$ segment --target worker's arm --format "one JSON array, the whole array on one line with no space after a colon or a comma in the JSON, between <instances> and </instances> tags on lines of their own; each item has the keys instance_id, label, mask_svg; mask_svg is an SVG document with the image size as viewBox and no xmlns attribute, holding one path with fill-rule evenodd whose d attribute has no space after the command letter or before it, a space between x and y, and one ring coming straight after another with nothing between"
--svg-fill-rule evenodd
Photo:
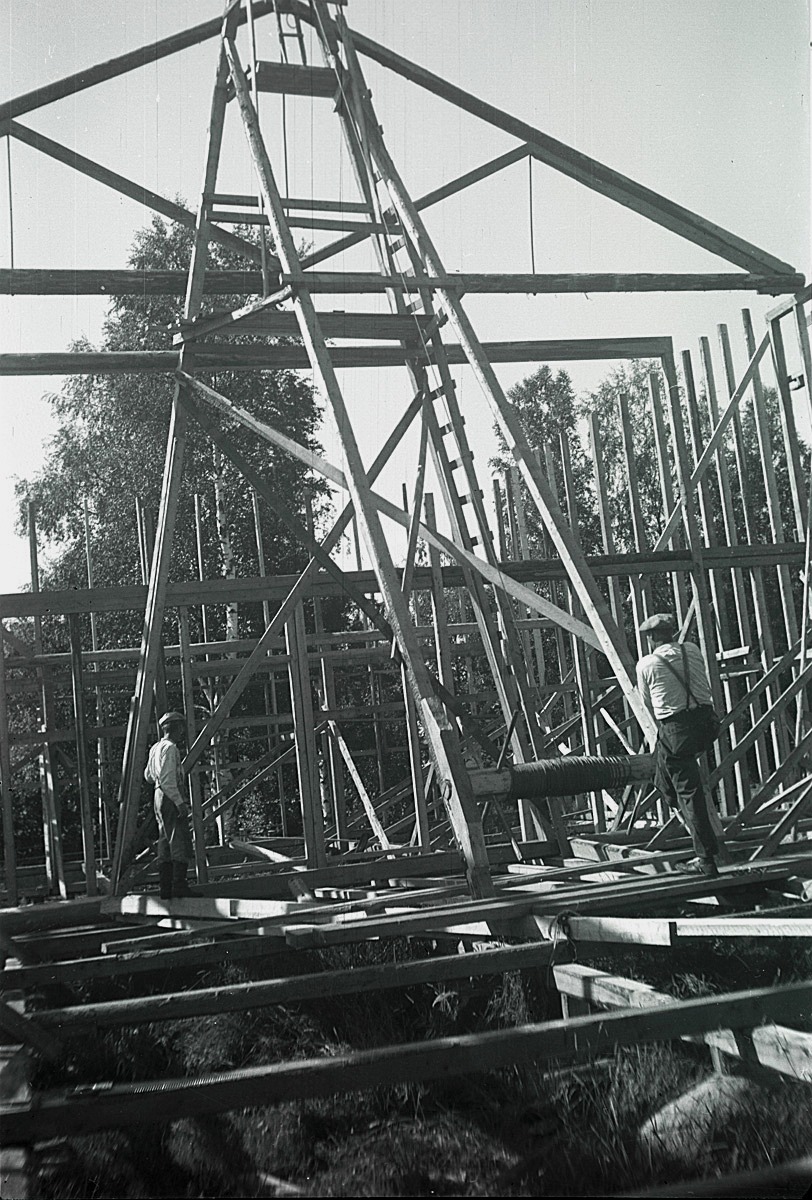
<instances>
[{"instance_id":1,"label":"worker's arm","mask_svg":"<svg viewBox=\"0 0 812 1200\"><path fill-rule=\"evenodd\" d=\"M637 689L641 699L648 710L656 722L649 686L641 667L641 663L638 663L636 672L637 680ZM653 750L656 740L656 734L647 736L648 745L650 750Z\"/></svg>"}]
</instances>

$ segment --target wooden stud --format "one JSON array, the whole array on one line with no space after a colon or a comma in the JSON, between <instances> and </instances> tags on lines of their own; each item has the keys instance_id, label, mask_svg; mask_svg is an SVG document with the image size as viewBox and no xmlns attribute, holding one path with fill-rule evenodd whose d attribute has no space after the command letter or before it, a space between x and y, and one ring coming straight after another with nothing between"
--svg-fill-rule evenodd
<instances>
[{"instance_id":1,"label":"wooden stud","mask_svg":"<svg viewBox=\"0 0 812 1200\"><path fill-rule=\"evenodd\" d=\"M96 867L94 848L95 842L92 818L92 807L89 766L88 761L81 636L78 614L71 614L68 618L70 645L73 700L76 740L77 768L79 788L79 798L86 891L87 896L95 896L97 892Z\"/></svg>"},{"instance_id":2,"label":"wooden stud","mask_svg":"<svg viewBox=\"0 0 812 1200\"><path fill-rule=\"evenodd\" d=\"M296 758L307 863L309 867L326 866L323 819L318 783L318 768L314 730L311 683L306 651L306 638L303 607L300 601L285 625L286 650L289 656L289 679L294 726Z\"/></svg>"},{"instance_id":3,"label":"wooden stud","mask_svg":"<svg viewBox=\"0 0 812 1200\"><path fill-rule=\"evenodd\" d=\"M0 790L2 798L2 817L5 888L9 906L16 906L18 902L18 892L14 821L14 805L11 781L11 768L7 698L5 649L3 638L0 636ZM5 623L0 619L0 634L5 634Z\"/></svg>"}]
</instances>

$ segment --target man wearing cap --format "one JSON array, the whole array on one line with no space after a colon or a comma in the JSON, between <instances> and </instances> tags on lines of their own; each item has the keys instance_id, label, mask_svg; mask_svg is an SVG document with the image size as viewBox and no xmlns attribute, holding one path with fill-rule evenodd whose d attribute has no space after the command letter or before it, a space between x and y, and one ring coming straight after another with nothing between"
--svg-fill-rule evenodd
<instances>
[{"instance_id":1,"label":"man wearing cap","mask_svg":"<svg viewBox=\"0 0 812 1200\"><path fill-rule=\"evenodd\" d=\"M639 631L648 637L653 650L637 663L638 692L656 720L658 729L655 784L672 805L676 802L689 830L696 857L679 869L716 876L719 846L710 815L710 802L702 782L698 760L710 747L718 734L719 720L713 708L711 689L700 647L690 642L679 643L676 637L676 621L670 613L656 613L643 622Z\"/></svg>"},{"instance_id":2,"label":"man wearing cap","mask_svg":"<svg viewBox=\"0 0 812 1200\"><path fill-rule=\"evenodd\" d=\"M154 784L154 809L159 831L157 850L161 898L197 896L201 894L189 888L187 881L188 864L193 856L188 820L189 807L183 791L184 785L180 752L177 744L185 732L185 716L173 710L160 717L158 725L163 736L150 750L145 778Z\"/></svg>"}]
</instances>

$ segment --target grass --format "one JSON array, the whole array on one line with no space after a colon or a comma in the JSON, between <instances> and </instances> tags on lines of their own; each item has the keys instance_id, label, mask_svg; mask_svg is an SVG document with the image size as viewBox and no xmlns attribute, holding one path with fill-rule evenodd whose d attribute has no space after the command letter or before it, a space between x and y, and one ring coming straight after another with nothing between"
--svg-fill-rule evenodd
<instances>
[{"instance_id":1,"label":"grass","mask_svg":"<svg viewBox=\"0 0 812 1200\"><path fill-rule=\"evenodd\" d=\"M679 1178L761 1167L805 1154L812 1141L810 1088L782 1083L767 1095L757 1092L736 1119L711 1128L692 1168L649 1160L637 1145L642 1121L711 1072L706 1048L678 1044L624 1047L605 1060L576 1067L529 1064L498 1072L275 1106L70 1139L59 1162L41 1175L36 1193L40 1198L270 1195L268 1175L286 1180L313 1196L488 1195L601 1195ZM42 1068L36 1086L49 1087L101 1079L132 1080L201 1073L523 1024L561 1015L547 971L509 973L503 977L322 1000L239 1013L113 1030L75 1045L60 1067ZM663 954L642 948L589 961L591 965L643 979L679 997L809 977L812 956L758 944L742 952L729 942ZM352 966L427 953L429 946L400 942L294 954L267 968L281 974ZM205 984L236 982L262 974L230 967L206 975ZM87 1000L113 995L121 984L97 983L82 992ZM202 986L198 976L173 977L172 987ZM155 991L166 990L167 980L155 978Z\"/></svg>"}]
</instances>

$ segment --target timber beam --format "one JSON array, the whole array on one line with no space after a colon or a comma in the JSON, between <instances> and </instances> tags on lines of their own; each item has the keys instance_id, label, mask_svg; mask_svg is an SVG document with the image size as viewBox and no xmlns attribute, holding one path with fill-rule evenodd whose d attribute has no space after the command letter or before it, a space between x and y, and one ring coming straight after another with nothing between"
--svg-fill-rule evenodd
<instances>
[{"instance_id":1,"label":"timber beam","mask_svg":"<svg viewBox=\"0 0 812 1200\"><path fill-rule=\"evenodd\" d=\"M50 352L24 354L0 354L0 376L173 372L180 366L177 350L158 351ZM544 341L531 340L482 343L482 350L490 363L517 362L585 361L660 357L666 339L641 337ZM235 345L207 342L195 342L195 360L199 370L246 370L309 369L309 359L303 345ZM363 346L359 347L330 347L326 352L334 369L395 367L405 365L412 352L400 346ZM451 344L443 348L449 365L468 364L463 346ZM435 362L430 349L427 356L429 362Z\"/></svg>"},{"instance_id":2,"label":"timber beam","mask_svg":"<svg viewBox=\"0 0 812 1200\"><path fill-rule=\"evenodd\" d=\"M450 273L442 278L424 276L389 278L370 272L305 272L308 289L315 294L375 294L389 291L410 292L419 288L455 287L466 293L527 294L676 291L754 291L760 294L779 295L797 292L805 283L802 275L740 273L571 273L549 274L513 273ZM0 295L185 295L187 275L185 271L113 269L0 268ZM207 270L203 287L204 294L239 295L262 295L262 278L259 272L249 268L245 270ZM282 287L291 285L291 277L280 275Z\"/></svg>"}]
</instances>

